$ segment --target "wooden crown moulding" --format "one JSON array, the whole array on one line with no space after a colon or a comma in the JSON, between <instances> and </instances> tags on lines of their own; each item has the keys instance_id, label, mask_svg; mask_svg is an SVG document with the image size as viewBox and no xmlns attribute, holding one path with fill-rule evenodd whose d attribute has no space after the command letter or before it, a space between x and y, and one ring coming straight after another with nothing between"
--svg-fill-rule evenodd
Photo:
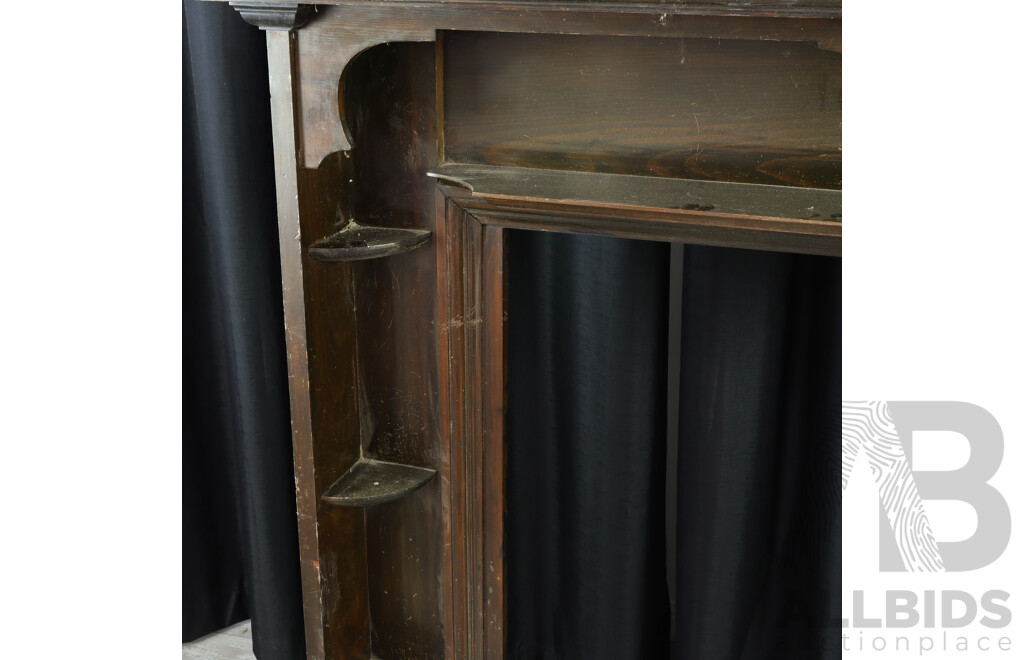
<instances>
[{"instance_id":1,"label":"wooden crown moulding","mask_svg":"<svg viewBox=\"0 0 1024 660\"><path fill-rule=\"evenodd\" d=\"M518 0L509 2L505 0L377 0L374 4L383 5L392 3L409 7L424 6L455 6L466 12L496 6L506 10L523 11L554 6L574 9L578 6L581 11L604 13L655 13L673 15L753 15L803 17L840 18L841 14L842 0L606 0ZM305 0L302 4L310 6L354 6L370 4L367 0ZM249 0L241 3L230 0L232 5L249 5L254 7L285 6L290 5L272 0Z\"/></svg>"},{"instance_id":2,"label":"wooden crown moulding","mask_svg":"<svg viewBox=\"0 0 1024 660\"><path fill-rule=\"evenodd\" d=\"M288 30L300 27L307 21L314 10L312 6L272 2L265 3L259 2L237 2L231 1L230 6L237 10L245 21L264 30Z\"/></svg>"},{"instance_id":3,"label":"wooden crown moulding","mask_svg":"<svg viewBox=\"0 0 1024 660\"><path fill-rule=\"evenodd\" d=\"M638 239L672 241L841 257L841 191L835 190L553 170L454 163L445 163L429 174L452 201L483 224L509 228L599 234Z\"/></svg>"}]
</instances>

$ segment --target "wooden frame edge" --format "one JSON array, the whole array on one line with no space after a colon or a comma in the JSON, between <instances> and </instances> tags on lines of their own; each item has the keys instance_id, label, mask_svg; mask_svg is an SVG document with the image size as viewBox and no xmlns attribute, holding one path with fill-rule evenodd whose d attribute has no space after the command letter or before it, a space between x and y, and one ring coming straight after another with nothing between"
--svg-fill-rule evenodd
<instances>
[{"instance_id":1,"label":"wooden frame edge","mask_svg":"<svg viewBox=\"0 0 1024 660\"><path fill-rule=\"evenodd\" d=\"M450 659L476 658L501 659L505 649L504 525L506 336L505 233L502 228L483 225L439 187L437 192L438 338L441 434L441 482L444 529L443 589L446 655Z\"/></svg>"}]
</instances>

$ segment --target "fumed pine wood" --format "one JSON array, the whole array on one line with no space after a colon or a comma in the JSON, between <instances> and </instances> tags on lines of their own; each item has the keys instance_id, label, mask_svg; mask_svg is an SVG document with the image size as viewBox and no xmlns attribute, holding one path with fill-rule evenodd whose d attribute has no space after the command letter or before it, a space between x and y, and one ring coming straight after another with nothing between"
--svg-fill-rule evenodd
<instances>
[{"instance_id":1,"label":"fumed pine wood","mask_svg":"<svg viewBox=\"0 0 1024 660\"><path fill-rule=\"evenodd\" d=\"M658 9L674 12L700 13L729 12L763 12L767 14L806 15L821 15L837 17L842 4L841 0L754 0L675 0L669 1L649 0L531 0L533 5L545 5L562 6L585 5L587 9L595 11L621 11L628 9L647 12ZM510 2L506 0L417 0L418 5L459 5L472 9L472 5L492 4L519 9L528 4L524 2ZM264 5L282 10L295 5L277 0L231 0L231 6L250 7ZM309 6L344 5L358 4L361 0L310 0L301 4ZM392 0L399 3L407 0Z\"/></svg>"},{"instance_id":2,"label":"fumed pine wood","mask_svg":"<svg viewBox=\"0 0 1024 660\"><path fill-rule=\"evenodd\" d=\"M444 119L445 159L459 162L837 189L841 187L841 56L805 42L672 38L469 33L445 34Z\"/></svg>"},{"instance_id":3,"label":"fumed pine wood","mask_svg":"<svg viewBox=\"0 0 1024 660\"><path fill-rule=\"evenodd\" d=\"M603 234L631 238L672 241L839 256L841 252L841 191L830 190L634 176L455 163L444 163L430 174L440 181L458 186L449 191L459 205L485 224L537 230Z\"/></svg>"},{"instance_id":4,"label":"fumed pine wood","mask_svg":"<svg viewBox=\"0 0 1024 660\"><path fill-rule=\"evenodd\" d=\"M828 67L842 48L838 6L799 2L785 7L757 1L726 5L623 3L552 4L440 3L320 3L301 30L269 34L281 237L308 657L314 658L499 658L504 651L504 573L501 554L504 477L504 355L503 226L578 231L777 249L837 251L839 223L797 211L775 215L723 213L733 201L699 182L685 182L695 200L672 205L681 188L644 185L648 201L631 204L629 179L613 173L594 174L598 161L582 148L574 162L563 152L553 163L576 171L511 176L506 165L482 173L473 192L427 178L427 171L471 164L445 161L440 148L484 146L494 127L470 133L476 142L438 133L455 107L473 130L472 76L452 75L451 43L469 44L446 30L477 31L496 45L505 32L551 35L538 41L549 54L573 40L636 37L635 54L648 74L658 74L659 44L721 39L728 51L758 51L793 43L805 65ZM648 122L627 117L624 156L612 162L611 172L623 172L640 162L669 163L643 178L697 177L732 182L763 175L786 185L829 185L826 168L771 170L765 163L799 161L799 126L780 117L762 146L782 149L778 157L742 160L735 140L718 152L718 171L697 175L693 161L645 157L630 163L628 151L661 136ZM439 470L437 477L401 499L360 509L332 507L316 499L361 457ZM432 232L419 250L347 263L319 263L308 248L342 230L352 219L381 228ZM269 28L287 27L302 14L295 6L272 7L254 0L248 13ZM716 107L721 138L736 139L743 122L736 103ZM783 92L738 67L733 72L757 90ZM477 45L495 68L492 82L502 80L500 57ZM597 130L578 116L567 132ZM558 88L559 80L547 75L540 91ZM597 99L612 111L617 98ZM718 65L743 63L725 56ZM827 75L820 89L834 89ZM654 152L671 153L661 141Z\"/></svg>"},{"instance_id":5,"label":"fumed pine wood","mask_svg":"<svg viewBox=\"0 0 1024 660\"><path fill-rule=\"evenodd\" d=\"M298 5L289 3L273 2L249 2L232 0L230 4L244 20L265 30L288 30L299 27L307 21L313 12L313 8L307 4Z\"/></svg>"},{"instance_id":6,"label":"fumed pine wood","mask_svg":"<svg viewBox=\"0 0 1024 660\"><path fill-rule=\"evenodd\" d=\"M323 658L325 651L322 618L325 603L321 600L320 539L317 523L317 496L314 473L312 405L309 383L309 374L299 200L298 157L296 150L293 57L294 34L283 32L267 34L278 209L280 253L281 257L292 432L300 547L300 568L302 578L307 657Z\"/></svg>"},{"instance_id":7,"label":"fumed pine wood","mask_svg":"<svg viewBox=\"0 0 1024 660\"><path fill-rule=\"evenodd\" d=\"M430 237L420 248L396 256L352 263L359 349L360 398L363 402L364 454L384 460L440 470L440 433L438 417L437 283L434 237ZM375 47L352 62L347 74L346 111L355 145L347 160L351 167L351 195L350 214L368 224L434 232L433 188L426 169L437 162L434 43L400 43ZM436 477L419 490L399 500L366 510L367 572L374 654L385 660L431 660L444 658L443 600L440 580L443 550L440 480Z\"/></svg>"},{"instance_id":8,"label":"fumed pine wood","mask_svg":"<svg viewBox=\"0 0 1024 660\"><path fill-rule=\"evenodd\" d=\"M340 229L336 210L348 203L337 182L348 174L344 157L327 158L319 170L302 169L296 147L295 32L267 31L279 221L293 436L307 658L367 658L370 651L370 623L364 510L328 506L318 498L360 455L357 355L354 306L343 294L352 287L351 268L346 264L319 264L305 253L313 241ZM323 305L319 301L338 300L340 292L341 304Z\"/></svg>"},{"instance_id":9,"label":"fumed pine wood","mask_svg":"<svg viewBox=\"0 0 1024 660\"><path fill-rule=\"evenodd\" d=\"M506 454L504 432L506 368L505 339L506 298L504 231L482 225L439 190L437 196L437 253L439 278L445 285L438 288L441 420L443 433L441 469L442 501L446 509L445 541L451 546L444 563L446 644L446 659L504 658L506 637L503 532Z\"/></svg>"},{"instance_id":10,"label":"fumed pine wood","mask_svg":"<svg viewBox=\"0 0 1024 660\"><path fill-rule=\"evenodd\" d=\"M388 227L366 226L350 221L343 229L311 245L309 249L309 255L318 261L328 262L337 261L353 261L385 257L403 253L422 245L430 236L430 231Z\"/></svg>"},{"instance_id":11,"label":"fumed pine wood","mask_svg":"<svg viewBox=\"0 0 1024 660\"><path fill-rule=\"evenodd\" d=\"M361 507L386 503L407 495L422 487L436 474L436 470L371 459L360 459L320 497L324 502L338 506Z\"/></svg>"},{"instance_id":12,"label":"fumed pine wood","mask_svg":"<svg viewBox=\"0 0 1024 660\"><path fill-rule=\"evenodd\" d=\"M315 168L327 154L352 149L353 143L346 115L346 70L360 53L384 43L436 41L438 30L593 35L625 35L699 39L777 40L812 43L829 50L841 49L841 30L834 9L807 11L799 7L768 7L761 2L743 6L713 8L672 4L646 5L582 4L579 11L566 11L534 4L495 4L429 3L412 5L404 2L377 4L336 2L331 6L319 5L314 16L299 30L298 56L305 64L300 69L300 151L305 167Z\"/></svg>"}]
</instances>

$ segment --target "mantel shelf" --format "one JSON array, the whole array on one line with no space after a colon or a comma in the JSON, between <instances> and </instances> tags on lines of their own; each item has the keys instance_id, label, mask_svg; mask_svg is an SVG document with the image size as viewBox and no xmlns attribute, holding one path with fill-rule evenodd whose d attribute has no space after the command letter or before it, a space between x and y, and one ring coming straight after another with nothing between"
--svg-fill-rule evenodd
<instances>
[{"instance_id":1,"label":"mantel shelf","mask_svg":"<svg viewBox=\"0 0 1024 660\"><path fill-rule=\"evenodd\" d=\"M341 262L379 258L404 253L422 245L430 236L431 232L427 230L396 228L360 225L352 220L341 230L309 246L308 253L314 260L325 262Z\"/></svg>"},{"instance_id":2,"label":"mantel shelf","mask_svg":"<svg viewBox=\"0 0 1024 660\"><path fill-rule=\"evenodd\" d=\"M470 164L447 162L427 174L443 183L453 200L482 223L510 228L601 234L637 239L674 241L744 248L841 256L842 218L842 190L627 175Z\"/></svg>"},{"instance_id":3,"label":"mantel shelf","mask_svg":"<svg viewBox=\"0 0 1024 660\"><path fill-rule=\"evenodd\" d=\"M841 190L617 174L555 170L446 162L437 167L429 176L465 189L475 197L483 199L537 199L548 203L565 205L579 203L616 208L648 208L709 216L721 216L825 222L838 228L841 224Z\"/></svg>"},{"instance_id":4,"label":"mantel shelf","mask_svg":"<svg viewBox=\"0 0 1024 660\"><path fill-rule=\"evenodd\" d=\"M435 474L436 470L370 459L363 458L358 461L321 496L321 500L328 504L339 506L369 506L394 500L418 489L427 483Z\"/></svg>"}]
</instances>

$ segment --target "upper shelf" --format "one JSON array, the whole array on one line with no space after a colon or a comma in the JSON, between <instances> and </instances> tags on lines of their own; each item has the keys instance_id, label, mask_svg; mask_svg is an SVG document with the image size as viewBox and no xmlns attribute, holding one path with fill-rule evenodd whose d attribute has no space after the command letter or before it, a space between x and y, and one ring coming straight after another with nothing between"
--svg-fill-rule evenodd
<instances>
[{"instance_id":1,"label":"upper shelf","mask_svg":"<svg viewBox=\"0 0 1024 660\"><path fill-rule=\"evenodd\" d=\"M352 261L391 256L412 250L427 241L431 232L424 230L368 226L360 225L351 220L342 230L308 247L309 256L318 261L331 262Z\"/></svg>"}]
</instances>

